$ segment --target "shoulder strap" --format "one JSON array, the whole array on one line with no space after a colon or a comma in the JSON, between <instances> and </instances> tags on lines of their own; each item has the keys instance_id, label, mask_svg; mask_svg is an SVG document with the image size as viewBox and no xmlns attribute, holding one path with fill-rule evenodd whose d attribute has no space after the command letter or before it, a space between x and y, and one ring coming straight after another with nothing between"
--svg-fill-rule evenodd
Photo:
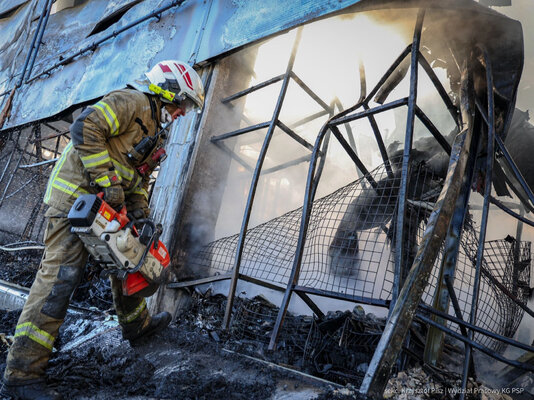
<instances>
[{"instance_id":1,"label":"shoulder strap","mask_svg":"<svg viewBox=\"0 0 534 400\"><path fill-rule=\"evenodd\" d=\"M147 95L148 97L151 110L152 119L155 121L156 128L156 132L160 130L161 128L161 126L157 117L157 112L158 112L156 103L152 95Z\"/></svg>"}]
</instances>

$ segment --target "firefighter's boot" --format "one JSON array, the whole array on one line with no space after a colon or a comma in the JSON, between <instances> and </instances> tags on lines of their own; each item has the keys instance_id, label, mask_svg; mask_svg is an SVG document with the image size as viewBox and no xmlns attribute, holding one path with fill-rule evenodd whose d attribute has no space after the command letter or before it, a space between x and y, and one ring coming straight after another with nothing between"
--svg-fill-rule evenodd
<instances>
[{"instance_id":1,"label":"firefighter's boot","mask_svg":"<svg viewBox=\"0 0 534 400\"><path fill-rule=\"evenodd\" d=\"M129 340L130 344L133 345L139 344L143 339L148 337L153 334L163 330L171 323L172 317L170 313L165 311L151 317L149 323L144 326L136 331L123 331L123 335L124 339Z\"/></svg>"},{"instance_id":2,"label":"firefighter's boot","mask_svg":"<svg viewBox=\"0 0 534 400\"><path fill-rule=\"evenodd\" d=\"M147 337L167 327L172 319L170 313L166 312L162 312L151 317L148 310L146 301L144 297L128 296L124 295L122 288L122 282L116 276L110 275L111 288L115 309L116 309L119 323L122 329L123 338L130 341L130 344L135 345L142 339Z\"/></svg>"},{"instance_id":3,"label":"firefighter's boot","mask_svg":"<svg viewBox=\"0 0 534 400\"><path fill-rule=\"evenodd\" d=\"M22 382L18 382L14 384L4 383L0 392L0 395L19 400L59 400L62 398L59 393L46 385L44 381L40 380L32 380L34 381Z\"/></svg>"}]
</instances>

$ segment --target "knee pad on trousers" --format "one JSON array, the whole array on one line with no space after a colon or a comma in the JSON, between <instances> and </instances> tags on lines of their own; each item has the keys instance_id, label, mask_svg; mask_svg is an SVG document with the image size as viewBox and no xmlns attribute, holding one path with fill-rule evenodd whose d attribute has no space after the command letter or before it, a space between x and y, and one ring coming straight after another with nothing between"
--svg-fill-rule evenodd
<instances>
[{"instance_id":1,"label":"knee pad on trousers","mask_svg":"<svg viewBox=\"0 0 534 400\"><path fill-rule=\"evenodd\" d=\"M77 266L60 266L56 281L41 310L42 313L50 317L58 319L64 319L68 308L70 297L80 282L83 275L84 269Z\"/></svg>"}]
</instances>

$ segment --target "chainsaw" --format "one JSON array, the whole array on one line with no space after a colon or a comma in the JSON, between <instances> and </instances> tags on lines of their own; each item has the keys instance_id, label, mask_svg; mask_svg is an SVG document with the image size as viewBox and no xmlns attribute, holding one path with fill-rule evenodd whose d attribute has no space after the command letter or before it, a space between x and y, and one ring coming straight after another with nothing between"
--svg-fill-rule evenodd
<instances>
[{"instance_id":1,"label":"chainsaw","mask_svg":"<svg viewBox=\"0 0 534 400\"><path fill-rule=\"evenodd\" d=\"M170 257L165 245L158 239L162 231L161 225L155 225L150 219L129 220L125 206L118 212L102 199L102 195L87 194L79 196L71 208L68 218L72 227L71 231L79 236L87 250L102 267L105 273L116 275L122 282L123 295L129 296L148 297L155 293L159 284L165 280L165 270L170 263Z\"/></svg>"}]
</instances>

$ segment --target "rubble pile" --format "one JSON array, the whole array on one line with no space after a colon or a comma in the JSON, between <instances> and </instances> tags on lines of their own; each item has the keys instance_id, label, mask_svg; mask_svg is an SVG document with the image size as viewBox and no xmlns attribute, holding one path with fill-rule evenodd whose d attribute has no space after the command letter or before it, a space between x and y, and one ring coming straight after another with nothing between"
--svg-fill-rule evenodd
<instances>
[{"instance_id":1,"label":"rubble pile","mask_svg":"<svg viewBox=\"0 0 534 400\"><path fill-rule=\"evenodd\" d=\"M0 269L0 279L26 287L30 287L34 279L41 259L42 251L32 250L28 250L22 253L17 251L17 253L0 251L0 265L3 265Z\"/></svg>"},{"instance_id":2,"label":"rubble pile","mask_svg":"<svg viewBox=\"0 0 534 400\"><path fill-rule=\"evenodd\" d=\"M322 400L331 399L344 400L365 398L357 391L384 328L384 321L356 306L353 311L331 312L322 320L288 314L279 338L277 350L273 352L266 350L278 309L261 296L252 299L236 298L234 317L230 331L221 330L227 297L208 293L193 292L192 307L164 332L135 347L123 340L115 316L106 311L69 313L61 329L50 364L47 381L68 399L119 399L174 398L193 399L254 399L277 398L306 398ZM405 370L397 373L390 379L384 395L385 399L417 400L438 399L457 399L461 382L460 375L428 366L415 367L409 361ZM0 363L4 364L7 351L19 312L0 312ZM486 387L471 380L468 385L466 400L511 400L506 393ZM304 385L309 374L343 385L336 387L317 381L308 387ZM294 376L287 382L289 372L277 368L275 364L289 367L308 375ZM244 358L241 353L256 359ZM414 333L412 343L417 343Z\"/></svg>"},{"instance_id":3,"label":"rubble pile","mask_svg":"<svg viewBox=\"0 0 534 400\"><path fill-rule=\"evenodd\" d=\"M94 310L108 310L113 313L113 308L112 297L110 289L109 280L100 276L101 268L91 258L87 265L82 282L75 291L71 301L71 305ZM42 254L42 250L28 250L23 253L13 253L0 251L0 279L12 283L28 288L31 287L39 266Z\"/></svg>"},{"instance_id":4,"label":"rubble pile","mask_svg":"<svg viewBox=\"0 0 534 400\"><path fill-rule=\"evenodd\" d=\"M309 316L287 314L280 334L276 352L267 351L267 347L279 309L261 296L250 299L236 298L230 332L220 330L227 300L223 295L211 296L209 291L205 294L196 291L193 295L193 307L189 313L184 314L179 324L194 330L206 339L210 339L233 351L295 369L346 386L330 391L327 398L322 395L317 399L353 399L359 396L357 389L360 385L384 328L385 321L357 306L351 311L339 312L329 312L324 320L319 321ZM383 398L406 400L457 399L461 385L461 375L450 368L421 366L425 329L423 325L414 322L405 370L395 373L389 382ZM477 400L511 400L504 390L489 388L470 379L466 392L466 399ZM463 360L461 349L448 339L445 348L446 360Z\"/></svg>"},{"instance_id":5,"label":"rubble pile","mask_svg":"<svg viewBox=\"0 0 534 400\"><path fill-rule=\"evenodd\" d=\"M124 340L114 316L103 313L67 314L51 358L47 375L47 383L54 388L66 399L89 400L145 399L222 400L263 400L269 398L297 399L314 398L320 393L329 393L334 389L320 382L307 382L285 371L270 368L262 364L225 351L212 337L201 333L203 328L191 325L184 320L134 347ZM19 313L0 312L0 331L12 333ZM2 371L5 365L7 346L2 346L2 353ZM334 398L326 394L326 398Z\"/></svg>"},{"instance_id":6,"label":"rubble pile","mask_svg":"<svg viewBox=\"0 0 534 400\"><path fill-rule=\"evenodd\" d=\"M278 311L277 307L261 296L250 299L236 298L234 316L229 333L220 332L226 299L223 295L210 296L209 292L204 295L195 292L193 309L182 317L180 324L187 324L201 334L222 343L224 347L233 351L285 366L344 385L348 383L359 387L385 325L385 320L378 318L371 313L367 314L359 305L351 312L329 312L323 321L319 321L309 316L287 314L274 352L267 349Z\"/></svg>"},{"instance_id":7,"label":"rubble pile","mask_svg":"<svg viewBox=\"0 0 534 400\"><path fill-rule=\"evenodd\" d=\"M438 400L451 399L449 400L457 399L461 391L462 383L459 375L449 373L445 371L441 371L441 377L434 371L427 374L422 366L404 371L400 371L394 377L390 378L384 393L384 399L407 400L421 400L434 399ZM476 382L471 378L469 378L465 392L467 400L512 400L512 398L500 389L493 389Z\"/></svg>"}]
</instances>

